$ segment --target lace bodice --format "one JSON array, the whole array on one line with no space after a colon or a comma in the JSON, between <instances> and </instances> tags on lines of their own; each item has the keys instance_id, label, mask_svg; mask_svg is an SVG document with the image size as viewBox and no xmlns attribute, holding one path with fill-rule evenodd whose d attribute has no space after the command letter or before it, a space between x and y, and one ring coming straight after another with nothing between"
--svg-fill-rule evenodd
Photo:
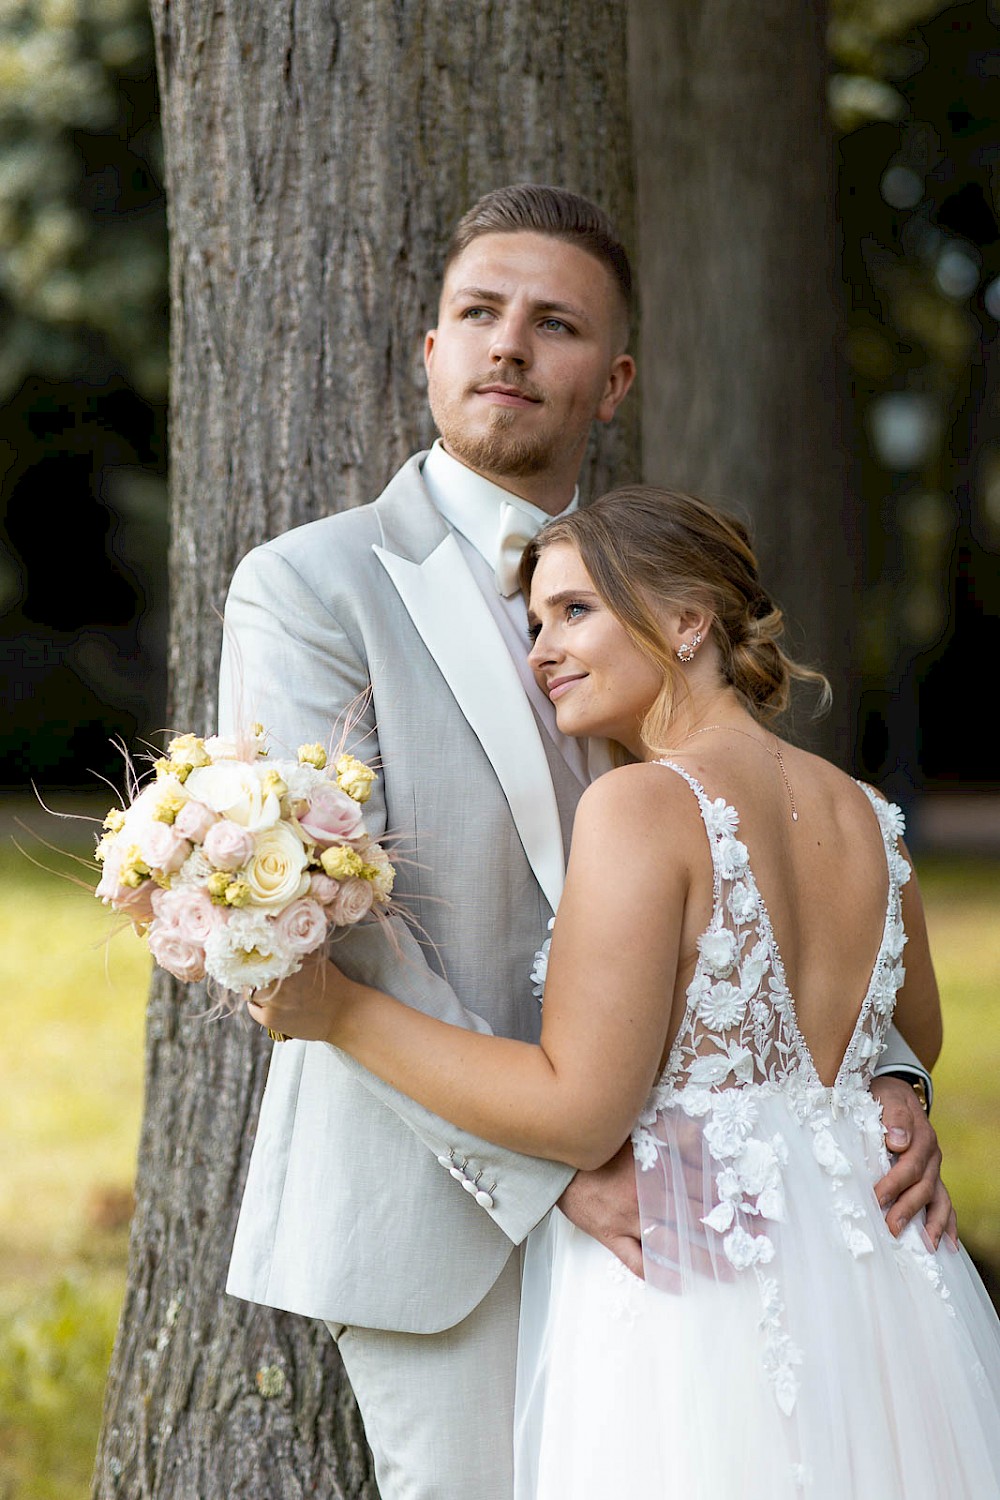
<instances>
[{"instance_id":1,"label":"lace bodice","mask_svg":"<svg viewBox=\"0 0 1000 1500\"><path fill-rule=\"evenodd\" d=\"M710 800L701 784L679 765L663 760L661 764L686 780L697 798L711 849L714 889L712 917L698 941L698 956L683 1017L664 1068L633 1131L647 1280L673 1292L683 1291L701 1258L700 1276L722 1278L752 1270L761 1291L762 1358L780 1408L788 1415L796 1403L802 1354L786 1333L775 1230L789 1215L787 1172L790 1158L806 1141L811 1170L830 1185L827 1200L846 1252L856 1260L872 1253L873 1246L841 1127L849 1121L879 1173L887 1168L878 1107L869 1090L874 1065L884 1046L904 974L901 890L911 872L897 845L904 827L901 811L864 786L882 831L888 875L886 907L878 953L853 1031L833 1085L824 1086L801 1031L769 916L739 831L739 814L722 798ZM904 1250L933 1279L933 1260L911 1236ZM692 1200L691 1177L703 1184Z\"/></svg>"},{"instance_id":2,"label":"lace bodice","mask_svg":"<svg viewBox=\"0 0 1000 1500\"><path fill-rule=\"evenodd\" d=\"M814 1063L800 1029L767 909L754 876L746 846L739 839L739 814L723 798L709 799L702 786L686 770L667 760L661 763L688 782L699 803L712 854L714 882L713 918L698 941L699 957L687 993L687 1008L651 1105L684 1091L714 1090L742 1083L783 1083L794 1077L809 1086L821 1084ZM903 831L902 813L866 787L862 787L873 806L884 840L888 871L887 901L881 941L865 997L834 1086L858 1079L867 1087L873 1066L885 1044L897 993L904 979L902 956L905 941L899 892L910 876L909 866L896 845Z\"/></svg>"}]
</instances>

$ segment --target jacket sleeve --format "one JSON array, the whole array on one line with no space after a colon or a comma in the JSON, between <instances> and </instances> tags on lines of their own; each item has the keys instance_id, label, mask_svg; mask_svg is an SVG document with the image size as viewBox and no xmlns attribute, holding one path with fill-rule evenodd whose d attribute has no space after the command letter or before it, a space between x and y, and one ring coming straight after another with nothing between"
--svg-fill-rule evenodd
<instances>
[{"instance_id":1,"label":"jacket sleeve","mask_svg":"<svg viewBox=\"0 0 1000 1500\"><path fill-rule=\"evenodd\" d=\"M930 1074L924 1067L895 1027L891 1027L885 1047L874 1070L874 1077L889 1075L896 1076L909 1080L916 1079L924 1082L929 1111L933 1095L933 1088Z\"/></svg>"},{"instance_id":2,"label":"jacket sleeve","mask_svg":"<svg viewBox=\"0 0 1000 1500\"><path fill-rule=\"evenodd\" d=\"M355 719L350 737L352 746L367 761L377 761L379 748L363 641L337 618L287 557L270 545L245 556L234 574L226 606L220 687L219 730L225 734L261 722L277 755L293 756L300 744L335 738L338 724ZM575 1169L505 1150L462 1132L389 1086L342 1053L345 1066L429 1148L455 1180L455 1191L469 1191L513 1244L519 1243L559 1198ZM427 963L421 947L404 921L393 919L394 944L379 924L367 924L342 932L335 940L335 961L351 978L382 988L428 1014L480 1032L491 1031L486 1021L462 1005L452 988ZM386 806L381 776L365 809L367 831L378 839L386 832Z\"/></svg>"}]
</instances>

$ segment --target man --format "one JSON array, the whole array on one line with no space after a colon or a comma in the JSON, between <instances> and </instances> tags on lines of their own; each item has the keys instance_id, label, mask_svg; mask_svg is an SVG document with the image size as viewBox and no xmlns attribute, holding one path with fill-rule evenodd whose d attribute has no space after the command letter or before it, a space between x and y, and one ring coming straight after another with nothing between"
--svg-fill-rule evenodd
<instances>
[{"instance_id":1,"label":"man","mask_svg":"<svg viewBox=\"0 0 1000 1500\"><path fill-rule=\"evenodd\" d=\"M355 739L383 768L368 827L401 839L397 896L422 929L422 942L401 926L395 951L378 927L354 930L336 943L338 965L429 1012L472 1028L535 1039L540 1025L528 973L559 897L573 808L589 776L584 750L557 733L552 709L528 672L525 610L515 582L520 550L545 520L571 507L592 421L610 422L633 381L634 362L626 351L632 286L628 261L611 224L592 204L560 190L523 185L489 194L462 219L449 249L437 324L424 345L430 404L442 440L407 463L374 504L302 527L251 553L236 571L228 605L222 699L225 727L259 718L284 751L327 736L348 705L366 704ZM584 1173L500 1150L435 1118L324 1044L290 1041L275 1049L236 1240L228 1290L242 1297L324 1319L334 1333L362 1410L384 1500L510 1500L513 1391L519 1289L519 1243L556 1201L573 1220L641 1271L634 1181L629 1149L599 1173ZM932 1133L907 1085L888 1081L886 1121L915 1146L882 1185L900 1219L932 1199L942 1232L946 1218Z\"/></svg>"}]
</instances>

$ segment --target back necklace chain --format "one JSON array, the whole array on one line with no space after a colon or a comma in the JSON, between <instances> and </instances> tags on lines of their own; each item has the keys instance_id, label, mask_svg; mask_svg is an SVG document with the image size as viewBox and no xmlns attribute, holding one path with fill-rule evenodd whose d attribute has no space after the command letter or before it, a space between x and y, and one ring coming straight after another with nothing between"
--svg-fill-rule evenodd
<instances>
[{"instance_id":1,"label":"back necklace chain","mask_svg":"<svg viewBox=\"0 0 1000 1500\"><path fill-rule=\"evenodd\" d=\"M714 724L699 729L686 736L676 748L680 749L692 739L705 733L719 731L737 733L750 740L757 745L776 760L789 798L792 820L797 822L799 817L792 788L787 775L782 755L777 740L773 749L757 736L735 726Z\"/></svg>"}]
</instances>

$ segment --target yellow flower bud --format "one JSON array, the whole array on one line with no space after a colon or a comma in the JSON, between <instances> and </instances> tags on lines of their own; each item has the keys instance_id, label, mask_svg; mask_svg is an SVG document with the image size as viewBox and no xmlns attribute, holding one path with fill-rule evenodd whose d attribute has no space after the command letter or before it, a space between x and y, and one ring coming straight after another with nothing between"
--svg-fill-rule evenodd
<instances>
[{"instance_id":1,"label":"yellow flower bud","mask_svg":"<svg viewBox=\"0 0 1000 1500\"><path fill-rule=\"evenodd\" d=\"M206 888L212 901L221 904L225 902L227 889L233 882L234 877L227 872L217 871L208 876L206 883Z\"/></svg>"},{"instance_id":2,"label":"yellow flower bud","mask_svg":"<svg viewBox=\"0 0 1000 1500\"><path fill-rule=\"evenodd\" d=\"M224 894L225 904L236 907L242 907L247 905L251 898L251 888L245 880L239 879L232 879L228 885Z\"/></svg>"},{"instance_id":3,"label":"yellow flower bud","mask_svg":"<svg viewBox=\"0 0 1000 1500\"><path fill-rule=\"evenodd\" d=\"M262 787L265 794L273 793L280 798L286 795L288 791L287 784L276 769L270 768L264 774L262 780Z\"/></svg>"},{"instance_id":4,"label":"yellow flower bud","mask_svg":"<svg viewBox=\"0 0 1000 1500\"><path fill-rule=\"evenodd\" d=\"M343 880L356 876L360 876L365 868L364 862L355 850L342 846L333 846L321 852L320 862L326 874L332 879Z\"/></svg>"},{"instance_id":5,"label":"yellow flower bud","mask_svg":"<svg viewBox=\"0 0 1000 1500\"><path fill-rule=\"evenodd\" d=\"M205 748L204 740L191 732L177 737L168 743L168 755L175 766L201 767L211 764L211 759Z\"/></svg>"},{"instance_id":6,"label":"yellow flower bud","mask_svg":"<svg viewBox=\"0 0 1000 1500\"><path fill-rule=\"evenodd\" d=\"M376 779L375 772L363 762L352 755L343 755L336 761L337 783L342 791L360 804L364 804L370 797L372 785Z\"/></svg>"},{"instance_id":7,"label":"yellow flower bud","mask_svg":"<svg viewBox=\"0 0 1000 1500\"><path fill-rule=\"evenodd\" d=\"M327 760L326 750L319 742L312 744L306 744L299 747L298 752L299 763L311 765L321 771L326 766Z\"/></svg>"},{"instance_id":8,"label":"yellow flower bud","mask_svg":"<svg viewBox=\"0 0 1000 1500\"><path fill-rule=\"evenodd\" d=\"M112 808L108 813L103 822L103 827L113 834L120 832L125 824L125 814L120 808Z\"/></svg>"},{"instance_id":9,"label":"yellow flower bud","mask_svg":"<svg viewBox=\"0 0 1000 1500\"><path fill-rule=\"evenodd\" d=\"M161 778L173 773L174 768L170 760L161 757L154 762L154 771L157 778Z\"/></svg>"},{"instance_id":10,"label":"yellow flower bud","mask_svg":"<svg viewBox=\"0 0 1000 1500\"><path fill-rule=\"evenodd\" d=\"M133 889L138 888L144 881L150 877L150 870L141 857L137 846L132 846L125 854L119 874L119 883Z\"/></svg>"},{"instance_id":11,"label":"yellow flower bud","mask_svg":"<svg viewBox=\"0 0 1000 1500\"><path fill-rule=\"evenodd\" d=\"M159 800L152 814L154 819L168 825L172 825L181 809L188 799L175 791L169 789Z\"/></svg>"}]
</instances>

